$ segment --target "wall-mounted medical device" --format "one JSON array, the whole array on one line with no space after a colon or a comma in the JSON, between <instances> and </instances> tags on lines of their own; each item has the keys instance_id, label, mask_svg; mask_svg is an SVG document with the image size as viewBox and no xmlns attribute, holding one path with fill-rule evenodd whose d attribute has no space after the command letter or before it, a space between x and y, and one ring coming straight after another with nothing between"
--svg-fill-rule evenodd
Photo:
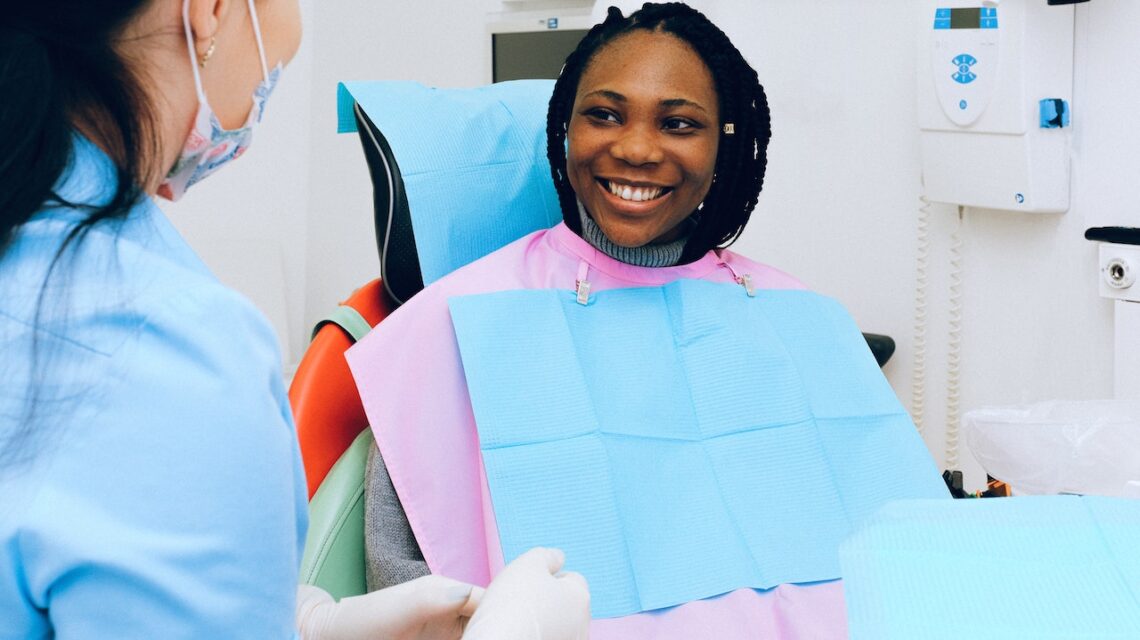
<instances>
[{"instance_id":1,"label":"wall-mounted medical device","mask_svg":"<svg viewBox=\"0 0 1140 640\"><path fill-rule=\"evenodd\" d=\"M521 1L504 5L513 10L490 14L486 25L488 50L487 82L523 79L556 79L567 56L573 51L592 25L588 7L567 7L544 9L514 9L515 6L530 7L533 3Z\"/></svg>"},{"instance_id":2,"label":"wall-mounted medical device","mask_svg":"<svg viewBox=\"0 0 1140 640\"><path fill-rule=\"evenodd\" d=\"M925 196L928 200L974 207L1032 212L1063 212L1069 208L1070 165L1069 140L1074 119L1072 112L1074 7L1049 5L1045 0L929 0L924 3L918 61L918 111Z\"/></svg>"}]
</instances>

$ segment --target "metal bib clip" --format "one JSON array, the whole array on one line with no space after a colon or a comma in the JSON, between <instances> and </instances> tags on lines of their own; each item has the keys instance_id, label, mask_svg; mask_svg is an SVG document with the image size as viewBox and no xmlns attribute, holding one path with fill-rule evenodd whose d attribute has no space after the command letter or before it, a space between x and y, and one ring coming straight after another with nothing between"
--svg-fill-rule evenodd
<instances>
[{"instance_id":1,"label":"metal bib clip","mask_svg":"<svg viewBox=\"0 0 1140 640\"><path fill-rule=\"evenodd\" d=\"M576 284L577 303L581 305L587 305L589 300L589 295L591 287L590 283L587 279L589 266L585 261L581 261L579 267Z\"/></svg>"}]
</instances>

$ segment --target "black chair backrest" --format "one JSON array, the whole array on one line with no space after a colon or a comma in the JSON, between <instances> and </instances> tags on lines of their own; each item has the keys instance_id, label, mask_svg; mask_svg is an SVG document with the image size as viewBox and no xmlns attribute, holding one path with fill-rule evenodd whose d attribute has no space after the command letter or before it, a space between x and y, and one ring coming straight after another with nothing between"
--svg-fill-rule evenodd
<instances>
[{"instance_id":1,"label":"black chair backrest","mask_svg":"<svg viewBox=\"0 0 1140 640\"><path fill-rule=\"evenodd\" d=\"M866 333L862 333L879 366L882 367L888 362L895 351L896 347L895 341L889 336L880 334Z\"/></svg>"},{"instance_id":2,"label":"black chair backrest","mask_svg":"<svg viewBox=\"0 0 1140 640\"><path fill-rule=\"evenodd\" d=\"M354 109L358 130L374 189L375 226L377 246L381 264L381 279L385 293L396 307L424 288L404 184L398 165L385 137L357 104Z\"/></svg>"}]
</instances>

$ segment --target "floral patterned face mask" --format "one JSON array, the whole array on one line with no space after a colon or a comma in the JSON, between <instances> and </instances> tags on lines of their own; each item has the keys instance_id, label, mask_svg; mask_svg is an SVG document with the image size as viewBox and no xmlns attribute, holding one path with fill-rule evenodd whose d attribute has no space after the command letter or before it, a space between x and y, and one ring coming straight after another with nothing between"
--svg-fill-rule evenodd
<instances>
[{"instance_id":1,"label":"floral patterned face mask","mask_svg":"<svg viewBox=\"0 0 1140 640\"><path fill-rule=\"evenodd\" d=\"M251 111L244 125L234 130L225 130L207 101L203 88L189 20L189 0L183 0L183 19L199 103L195 121L179 157L158 189L158 194L172 201L180 199L187 189L211 174L228 162L242 155L250 145L254 127L262 119L266 102L277 82L283 66L279 63L271 73L268 69L257 15L253 0L247 0L254 30L263 74L263 79L253 94Z\"/></svg>"}]
</instances>

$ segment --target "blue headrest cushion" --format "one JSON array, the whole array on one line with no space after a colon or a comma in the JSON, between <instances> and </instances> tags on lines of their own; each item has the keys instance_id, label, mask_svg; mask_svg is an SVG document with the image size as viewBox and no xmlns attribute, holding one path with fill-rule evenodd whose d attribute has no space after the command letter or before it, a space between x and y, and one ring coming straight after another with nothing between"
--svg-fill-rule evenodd
<instances>
[{"instance_id":1,"label":"blue headrest cushion","mask_svg":"<svg viewBox=\"0 0 1140 640\"><path fill-rule=\"evenodd\" d=\"M531 232L553 226L563 219L546 155L546 110L553 88L553 80L519 80L466 89L438 89L407 81L345 82L338 85L338 129L340 133L357 131L353 108L357 102L387 140L403 177L424 285Z\"/></svg>"}]
</instances>

